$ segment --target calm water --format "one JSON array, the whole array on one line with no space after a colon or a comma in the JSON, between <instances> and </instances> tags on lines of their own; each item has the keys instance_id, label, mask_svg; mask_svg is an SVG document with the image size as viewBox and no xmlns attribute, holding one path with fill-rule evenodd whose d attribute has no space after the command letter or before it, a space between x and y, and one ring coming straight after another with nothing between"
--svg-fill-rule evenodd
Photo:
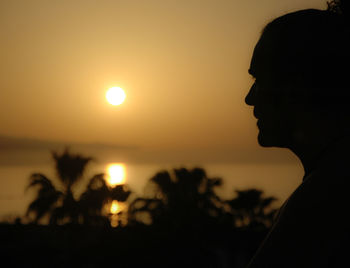
<instances>
[{"instance_id":1,"label":"calm water","mask_svg":"<svg viewBox=\"0 0 350 268\"><path fill-rule=\"evenodd\" d=\"M278 198L280 203L284 201L298 185L301 181L303 173L300 165L294 164L208 164L203 166L207 172L209 177L220 177L224 179L224 184L218 192L222 196L226 198L232 197L235 189L242 189L254 187L264 190L267 195L272 195ZM29 175L34 172L42 172L50 178L55 178L55 174L53 168L48 165L13 165L11 166L0 166L0 219L4 220L17 216L23 215L29 202L33 199L34 194L31 190L25 191L28 181ZM143 194L145 184L157 171L179 167L178 165L132 164L124 163L126 174L126 182L134 193L134 196ZM88 168L85 178L80 184L75 191L80 192L84 189L89 178L98 173L105 172L109 163L92 165ZM194 166L185 166L192 169Z\"/></svg>"}]
</instances>

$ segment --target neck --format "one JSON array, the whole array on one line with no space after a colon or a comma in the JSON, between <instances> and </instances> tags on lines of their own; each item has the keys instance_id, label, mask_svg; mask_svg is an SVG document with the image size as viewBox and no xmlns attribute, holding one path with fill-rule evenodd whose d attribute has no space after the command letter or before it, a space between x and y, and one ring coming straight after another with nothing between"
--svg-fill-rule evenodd
<instances>
[{"instance_id":1,"label":"neck","mask_svg":"<svg viewBox=\"0 0 350 268\"><path fill-rule=\"evenodd\" d=\"M303 166L305 175L303 176L305 177L309 175L312 171L316 167L320 157L321 157L323 151L320 146L320 148L311 148L299 147L295 146L289 149L299 158Z\"/></svg>"},{"instance_id":2,"label":"neck","mask_svg":"<svg viewBox=\"0 0 350 268\"><path fill-rule=\"evenodd\" d=\"M304 177L308 176L320 163L320 162L331 150L335 148L338 141L342 140L346 137L349 138L348 134L336 137L325 137L322 139L319 138L317 142L310 143L306 144L297 144L288 148L300 159L304 169L305 175ZM336 155L339 156L341 155Z\"/></svg>"}]
</instances>

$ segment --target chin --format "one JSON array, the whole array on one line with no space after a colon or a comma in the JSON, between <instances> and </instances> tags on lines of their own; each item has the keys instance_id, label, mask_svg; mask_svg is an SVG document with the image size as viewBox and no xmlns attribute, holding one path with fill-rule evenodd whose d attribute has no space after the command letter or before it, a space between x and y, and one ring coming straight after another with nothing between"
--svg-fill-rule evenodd
<instances>
[{"instance_id":1,"label":"chin","mask_svg":"<svg viewBox=\"0 0 350 268\"><path fill-rule=\"evenodd\" d=\"M260 146L265 147L275 147L286 148L287 146L287 145L284 139L280 139L282 138L278 135L274 135L271 133L264 133L261 131L259 131L258 138L258 142Z\"/></svg>"},{"instance_id":2,"label":"chin","mask_svg":"<svg viewBox=\"0 0 350 268\"><path fill-rule=\"evenodd\" d=\"M274 145L274 143L270 140L263 136L259 133L258 138L258 144L263 147L273 147Z\"/></svg>"}]
</instances>

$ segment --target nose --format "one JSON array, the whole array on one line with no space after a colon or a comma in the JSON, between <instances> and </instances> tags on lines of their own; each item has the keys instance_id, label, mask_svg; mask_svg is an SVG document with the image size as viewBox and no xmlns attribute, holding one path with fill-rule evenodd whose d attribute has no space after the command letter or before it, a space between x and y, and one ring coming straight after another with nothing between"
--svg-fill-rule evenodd
<instances>
[{"instance_id":1,"label":"nose","mask_svg":"<svg viewBox=\"0 0 350 268\"><path fill-rule=\"evenodd\" d=\"M255 98L256 86L257 86L255 82L250 89L246 97L245 98L245 103L250 106L254 106L255 104Z\"/></svg>"}]
</instances>

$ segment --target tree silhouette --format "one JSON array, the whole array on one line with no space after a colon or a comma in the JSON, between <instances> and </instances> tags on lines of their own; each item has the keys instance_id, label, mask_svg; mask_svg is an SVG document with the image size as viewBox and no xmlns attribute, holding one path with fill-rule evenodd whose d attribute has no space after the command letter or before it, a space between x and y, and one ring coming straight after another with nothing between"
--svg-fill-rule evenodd
<instances>
[{"instance_id":1,"label":"tree silhouette","mask_svg":"<svg viewBox=\"0 0 350 268\"><path fill-rule=\"evenodd\" d=\"M278 209L271 208L272 203L277 199L273 197L263 197L263 191L255 189L249 189L247 190L235 190L237 196L233 199L227 201L232 218L235 226L244 228L257 229L263 229L270 228L272 225L274 217Z\"/></svg>"},{"instance_id":2,"label":"tree silhouette","mask_svg":"<svg viewBox=\"0 0 350 268\"><path fill-rule=\"evenodd\" d=\"M80 208L82 216L82 220L84 224L91 225L98 225L101 223L103 224L107 219L103 213L103 209L105 205L109 202L109 188L106 183L104 178L104 174L97 174L90 180L85 190L82 194L80 198Z\"/></svg>"},{"instance_id":3,"label":"tree silhouette","mask_svg":"<svg viewBox=\"0 0 350 268\"><path fill-rule=\"evenodd\" d=\"M36 223L45 215L52 210L55 205L58 201L64 194L60 191L56 190L55 186L52 183L45 175L38 173L33 173L30 178L31 181L27 188L34 187L38 187L37 197L29 204L27 211L27 217L31 211L35 213L34 223Z\"/></svg>"},{"instance_id":4,"label":"tree silhouette","mask_svg":"<svg viewBox=\"0 0 350 268\"><path fill-rule=\"evenodd\" d=\"M34 222L38 223L45 215L49 215L49 224L58 224L71 223L76 224L80 223L85 224L99 225L108 223L107 215L103 215L103 209L106 204L112 200L124 202L132 192L125 190L122 185L112 188L107 185L104 179L104 174L97 174L90 179L86 189L81 195L79 200L75 198L73 192L74 185L80 181L83 176L87 164L91 162L92 158L79 155L72 155L66 148L62 154L54 152L52 154L58 179L61 185L62 191L56 189L51 180L41 173L35 173L30 176L30 181L28 188L37 188L37 197L29 204L26 215L29 217L34 213Z\"/></svg>"},{"instance_id":5,"label":"tree silhouette","mask_svg":"<svg viewBox=\"0 0 350 268\"><path fill-rule=\"evenodd\" d=\"M138 215L144 213L149 215L152 223L157 225L172 226L176 228L181 227L200 224L209 223L218 216L222 214L222 201L215 192L215 188L222 184L221 178L208 178L203 168L195 168L191 170L184 168L174 169L172 173L165 171L159 172L149 180L153 187L152 196L149 198L137 198L129 205L129 222L138 222Z\"/></svg>"}]
</instances>

